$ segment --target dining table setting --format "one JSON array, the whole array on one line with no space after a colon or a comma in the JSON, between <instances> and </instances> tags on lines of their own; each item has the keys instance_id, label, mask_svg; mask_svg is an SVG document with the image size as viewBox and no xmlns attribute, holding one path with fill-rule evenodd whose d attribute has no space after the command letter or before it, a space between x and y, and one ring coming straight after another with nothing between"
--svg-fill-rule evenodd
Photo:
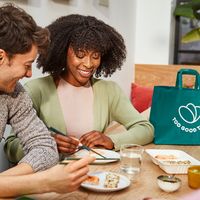
<instances>
[{"instance_id":1,"label":"dining table setting","mask_svg":"<svg viewBox=\"0 0 200 200\"><path fill-rule=\"evenodd\" d=\"M96 158L97 158L89 167L90 170L88 176L88 180L82 183L79 189L74 192L62 194L55 193L53 192L49 193L28 195L27 197L37 200L87 200L108 200L112 199L119 200L123 199L126 200L141 200L151 198L162 200L179 200L184 196L196 190L200 185L196 187L191 187L191 185L188 181L188 169L192 166L200 166L200 146L164 145L156 145L152 143L144 146L130 144L120 149L120 152L116 152L111 150L99 149L94 149L95 152L91 152L93 156L97 151ZM81 150L61 161L61 164L67 164L68 162L72 162L86 155L87 150ZM133 165L131 169L129 165Z\"/></svg>"}]
</instances>

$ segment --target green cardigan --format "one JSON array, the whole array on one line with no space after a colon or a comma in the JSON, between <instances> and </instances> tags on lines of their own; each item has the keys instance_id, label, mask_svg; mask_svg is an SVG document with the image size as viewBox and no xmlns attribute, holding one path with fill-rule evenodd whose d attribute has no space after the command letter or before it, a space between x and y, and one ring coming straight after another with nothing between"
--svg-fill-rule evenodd
<instances>
[{"instance_id":1,"label":"green cardigan","mask_svg":"<svg viewBox=\"0 0 200 200\"><path fill-rule=\"evenodd\" d=\"M152 125L140 114L135 110L130 101L120 88L115 82L111 81L107 81L99 79L92 79L92 86L94 94L94 103L93 107L94 115L94 119L93 130L99 131L103 133L112 121L115 121L123 125L127 129L121 132L108 135L114 143L115 151L119 150L121 145L127 143L134 143L142 145L152 142L154 134L153 135L154 130ZM38 116L41 118L48 127L54 127L62 132L67 134L67 128L64 121L63 112L60 105L55 84L53 80L52 76L47 76L33 80L32 80L25 84L25 88L28 92L32 100ZM10 136L7 140L4 148L6 153L11 161L15 161L22 157L22 155L17 155L17 159L13 152L18 152L18 154L21 154L18 148L20 149L18 139L14 136ZM12 143L14 147L12 149Z\"/></svg>"}]
</instances>

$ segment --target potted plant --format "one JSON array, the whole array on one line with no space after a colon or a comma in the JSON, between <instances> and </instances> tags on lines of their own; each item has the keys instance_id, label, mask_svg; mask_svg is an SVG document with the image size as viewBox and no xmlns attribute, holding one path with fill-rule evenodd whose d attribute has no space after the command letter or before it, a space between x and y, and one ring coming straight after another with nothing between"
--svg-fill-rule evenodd
<instances>
[{"instance_id":1,"label":"potted plant","mask_svg":"<svg viewBox=\"0 0 200 200\"><path fill-rule=\"evenodd\" d=\"M191 20L193 26L191 30L182 36L181 42L183 43L187 43L191 42L200 41L200 0L193 0L186 2L182 2L177 5L174 11L174 15L177 16L188 18Z\"/></svg>"}]
</instances>

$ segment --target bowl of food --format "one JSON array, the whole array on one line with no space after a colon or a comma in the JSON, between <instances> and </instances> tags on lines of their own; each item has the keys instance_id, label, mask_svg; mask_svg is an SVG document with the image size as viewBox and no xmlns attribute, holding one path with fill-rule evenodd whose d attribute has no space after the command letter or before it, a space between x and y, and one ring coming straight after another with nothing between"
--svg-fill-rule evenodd
<instances>
[{"instance_id":1,"label":"bowl of food","mask_svg":"<svg viewBox=\"0 0 200 200\"><path fill-rule=\"evenodd\" d=\"M157 181L158 185L160 188L161 189L166 192L173 192L177 190L181 187L181 180L178 178L174 176L165 175L161 175L157 177Z\"/></svg>"}]
</instances>

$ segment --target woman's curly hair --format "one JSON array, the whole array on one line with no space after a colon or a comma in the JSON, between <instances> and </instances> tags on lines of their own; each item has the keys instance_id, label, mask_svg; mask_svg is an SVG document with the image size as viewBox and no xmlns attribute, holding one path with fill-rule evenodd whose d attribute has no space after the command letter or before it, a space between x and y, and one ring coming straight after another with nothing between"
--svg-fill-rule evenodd
<instances>
[{"instance_id":1,"label":"woman's curly hair","mask_svg":"<svg viewBox=\"0 0 200 200\"><path fill-rule=\"evenodd\" d=\"M50 38L51 40L50 45L45 54L40 54L37 60L38 68L43 68L43 73L47 72L54 76L58 76L66 69L67 57L67 51L70 45L76 52L79 49L92 50L97 51L101 53L101 61L100 65L97 69L95 75L97 77L101 77L102 74L105 77L110 76L118 69L120 70L122 64L126 57L126 49L123 37L112 27L106 24L102 21L95 18L91 16L86 16L75 14L64 16L59 18L52 23L47 27L50 32Z\"/></svg>"}]
</instances>

